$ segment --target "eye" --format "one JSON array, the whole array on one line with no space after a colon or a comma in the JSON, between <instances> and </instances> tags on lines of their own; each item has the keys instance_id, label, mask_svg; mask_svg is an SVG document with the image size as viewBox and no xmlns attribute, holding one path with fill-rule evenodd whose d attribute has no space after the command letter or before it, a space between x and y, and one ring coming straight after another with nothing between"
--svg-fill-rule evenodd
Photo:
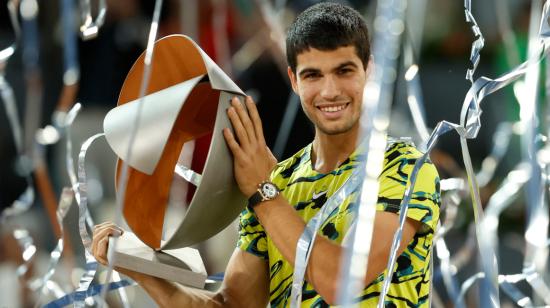
<instances>
[{"instance_id":1,"label":"eye","mask_svg":"<svg viewBox=\"0 0 550 308\"><path fill-rule=\"evenodd\" d=\"M352 73L354 70L348 67L344 67L346 68L342 68L338 70L338 74L340 75L344 75Z\"/></svg>"},{"instance_id":2,"label":"eye","mask_svg":"<svg viewBox=\"0 0 550 308\"><path fill-rule=\"evenodd\" d=\"M315 72L311 72L313 73L308 73L303 76L304 79L312 79L319 78L320 76L320 74Z\"/></svg>"}]
</instances>

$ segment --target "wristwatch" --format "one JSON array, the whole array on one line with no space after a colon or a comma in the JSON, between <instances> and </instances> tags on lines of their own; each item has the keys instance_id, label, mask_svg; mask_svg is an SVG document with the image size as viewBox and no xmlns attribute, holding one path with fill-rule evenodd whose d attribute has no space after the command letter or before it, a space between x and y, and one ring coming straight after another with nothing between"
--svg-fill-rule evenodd
<instances>
[{"instance_id":1,"label":"wristwatch","mask_svg":"<svg viewBox=\"0 0 550 308\"><path fill-rule=\"evenodd\" d=\"M264 181L258 185L258 189L248 200L248 207L251 209L261 202L265 201L272 200L279 194L279 190L277 186L273 183L269 181Z\"/></svg>"}]
</instances>

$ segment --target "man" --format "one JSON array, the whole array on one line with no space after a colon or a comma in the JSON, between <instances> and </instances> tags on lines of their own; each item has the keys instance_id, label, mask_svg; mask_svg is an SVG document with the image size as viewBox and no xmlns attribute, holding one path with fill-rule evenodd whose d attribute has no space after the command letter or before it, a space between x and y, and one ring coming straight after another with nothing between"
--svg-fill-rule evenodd
<instances>
[{"instance_id":1,"label":"man","mask_svg":"<svg viewBox=\"0 0 550 308\"><path fill-rule=\"evenodd\" d=\"M276 165L275 159L266 145L259 116L254 103L249 96L245 102L248 112L237 99L233 99L227 112L235 132L225 129L224 134L226 141L234 156L235 178L243 195L250 197L249 205L241 215L238 247L230 259L221 288L215 293L180 287L166 281L138 273L123 271L136 281L162 306L216 306L265 307L268 302L274 307L289 306L296 248L296 244L309 220L347 179L363 154L356 151L363 90L372 67L367 28L363 19L354 9L335 3L322 3L311 7L299 15L288 31L287 46L288 73L293 89L300 97L303 110L315 127L314 141L290 158ZM387 306L427 306L430 280L429 264L432 239L439 215L439 178L433 165L427 162L420 171L404 227L397 265L386 301ZM421 154L410 144L398 142L388 145L382 173L371 247L363 291L355 298L363 307L376 305L382 285L393 236L398 227L399 205L415 161ZM302 306L325 306L337 303L340 280L340 264L343 257L346 231L354 221L353 208L357 206L356 193L352 193L322 225L307 267L302 300ZM97 260L106 265L108 235L119 235L122 231L110 222L95 227L93 249ZM263 199L258 191L263 189Z\"/></svg>"}]
</instances>

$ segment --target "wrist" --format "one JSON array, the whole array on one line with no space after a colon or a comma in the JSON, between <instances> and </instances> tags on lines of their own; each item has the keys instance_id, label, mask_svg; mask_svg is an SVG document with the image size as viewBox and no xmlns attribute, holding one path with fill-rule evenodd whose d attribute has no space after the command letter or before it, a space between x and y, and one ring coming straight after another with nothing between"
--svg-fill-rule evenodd
<instances>
[{"instance_id":1,"label":"wrist","mask_svg":"<svg viewBox=\"0 0 550 308\"><path fill-rule=\"evenodd\" d=\"M273 183L269 181L265 181L258 184L256 191L248 197L248 208L254 213L254 207L260 204L274 199L278 196L279 192L279 188Z\"/></svg>"}]
</instances>

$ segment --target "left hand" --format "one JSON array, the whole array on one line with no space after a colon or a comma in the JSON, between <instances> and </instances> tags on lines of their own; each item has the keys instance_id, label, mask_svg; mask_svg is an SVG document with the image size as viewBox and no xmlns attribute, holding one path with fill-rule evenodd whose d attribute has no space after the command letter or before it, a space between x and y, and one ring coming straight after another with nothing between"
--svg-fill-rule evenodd
<instances>
[{"instance_id":1,"label":"left hand","mask_svg":"<svg viewBox=\"0 0 550 308\"><path fill-rule=\"evenodd\" d=\"M256 106L251 97L247 96L245 102L248 112L243 105L236 97L231 99L231 107L227 108L227 113L234 129L235 136L228 127L223 130L225 139L234 157L234 170L235 178L242 193L248 198L257 190L258 184L269 179L270 173L275 166L277 161L270 150L266 145L261 122Z\"/></svg>"}]
</instances>

